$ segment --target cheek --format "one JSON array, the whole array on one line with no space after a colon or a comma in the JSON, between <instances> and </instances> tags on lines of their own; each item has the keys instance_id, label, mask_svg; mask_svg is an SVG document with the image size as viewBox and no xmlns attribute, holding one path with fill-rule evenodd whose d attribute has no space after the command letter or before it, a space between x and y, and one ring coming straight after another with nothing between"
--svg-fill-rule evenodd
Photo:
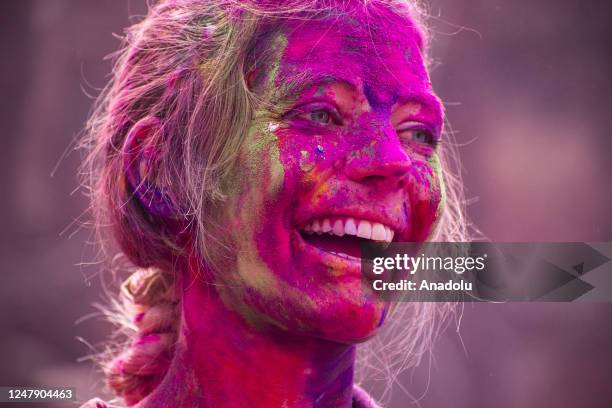
<instances>
[{"instance_id":1,"label":"cheek","mask_svg":"<svg viewBox=\"0 0 612 408\"><path fill-rule=\"evenodd\" d=\"M306 135L289 129L283 129L279 134L280 159L285 170L284 176L283 201L278 203L279 211L283 211L287 216L289 228L294 228L296 219L302 219L309 207L316 205L331 204L327 202L319 202L329 198L331 185L328 181L335 171L333 163L343 156L340 144L323 134ZM276 214L277 218L280 212Z\"/></svg>"},{"instance_id":2,"label":"cheek","mask_svg":"<svg viewBox=\"0 0 612 408\"><path fill-rule=\"evenodd\" d=\"M294 284L301 277L293 272L292 242L294 238L294 212L299 195L303 189L309 174L315 173L315 166L318 161L315 151L306 152L302 144L284 129L271 129L272 125L265 124L257 133L249 136L240 156L242 171L235 176L240 187L229 210L236 214L235 221L231 224L233 240L236 244L239 256L238 279L264 297L274 297L276 292L268 290Z\"/></svg>"},{"instance_id":3,"label":"cheek","mask_svg":"<svg viewBox=\"0 0 612 408\"><path fill-rule=\"evenodd\" d=\"M410 176L410 186L409 191L412 214L412 236L414 241L423 241L430 237L439 219L444 192L443 182L441 169L437 155L434 155L429 161L414 161Z\"/></svg>"},{"instance_id":4,"label":"cheek","mask_svg":"<svg viewBox=\"0 0 612 408\"><path fill-rule=\"evenodd\" d=\"M285 169L280 159L280 154L276 138L272 132L268 131L254 130L249 134L242 147L238 160L238 164L232 178L232 183L229 189L229 194L231 202L229 216L234 219L233 227L248 228L252 230L255 226L263 223L267 204L276 200L283 190Z\"/></svg>"},{"instance_id":5,"label":"cheek","mask_svg":"<svg viewBox=\"0 0 612 408\"><path fill-rule=\"evenodd\" d=\"M285 169L280 159L280 153L277 139L272 132L266 132L255 129L249 134L242 146L236 167L226 188L228 199L224 206L225 217L222 224L226 226L225 232L229 235L233 254L237 254L238 272L224 278L238 281L250 287L268 286L275 277L268 269L265 254L270 252L269 244L273 241L270 237L276 237L281 224L274 210L277 204L283 197Z\"/></svg>"}]
</instances>

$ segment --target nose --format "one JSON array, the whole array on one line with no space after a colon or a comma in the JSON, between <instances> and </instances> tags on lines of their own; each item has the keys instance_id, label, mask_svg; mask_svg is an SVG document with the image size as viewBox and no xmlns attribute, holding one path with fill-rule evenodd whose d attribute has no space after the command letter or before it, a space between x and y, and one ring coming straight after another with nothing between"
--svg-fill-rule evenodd
<instances>
[{"instance_id":1,"label":"nose","mask_svg":"<svg viewBox=\"0 0 612 408\"><path fill-rule=\"evenodd\" d=\"M394 185L401 183L410 170L412 162L409 156L397 138L389 137L385 137L374 140L347 159L344 170L349 179L361 183L391 183Z\"/></svg>"}]
</instances>

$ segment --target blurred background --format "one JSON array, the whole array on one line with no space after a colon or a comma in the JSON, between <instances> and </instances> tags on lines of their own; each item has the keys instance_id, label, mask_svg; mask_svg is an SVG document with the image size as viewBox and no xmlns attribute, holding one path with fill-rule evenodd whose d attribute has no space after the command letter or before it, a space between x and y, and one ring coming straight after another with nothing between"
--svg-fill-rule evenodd
<instances>
[{"instance_id":1,"label":"blurred background","mask_svg":"<svg viewBox=\"0 0 612 408\"><path fill-rule=\"evenodd\" d=\"M432 75L436 90L446 104L448 117L460 144L470 205L469 215L488 238L495 241L612 241L612 191L609 175L612 170L611 70L612 4L603 1L555 0L514 1L510 0L432 0L433 55L437 63ZM1 2L0 123L2 127L0 157L0 270L4 278L1 287L0 385L76 386L80 400L105 395L100 376L89 361L77 362L109 334L109 326L99 319L86 317L95 311L91 304L102 300L97 266L88 265L95 257L90 231L73 223L87 208L76 175L81 156L71 150L71 143L82 128L95 95L109 77L110 61L104 58L120 44L114 36L146 10L144 0L9 0ZM387 406L391 408L410 407L609 407L612 394L612 304L593 303L476 305L466 305L458 333L452 326L437 343L432 361L401 377L402 386L418 400L413 403L398 386Z\"/></svg>"}]
</instances>

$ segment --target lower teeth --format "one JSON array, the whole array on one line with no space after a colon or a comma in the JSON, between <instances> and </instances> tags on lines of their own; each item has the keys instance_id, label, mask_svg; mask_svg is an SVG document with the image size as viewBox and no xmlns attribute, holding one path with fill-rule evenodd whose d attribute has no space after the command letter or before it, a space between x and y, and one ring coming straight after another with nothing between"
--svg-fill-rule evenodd
<instances>
[{"instance_id":1,"label":"lower teeth","mask_svg":"<svg viewBox=\"0 0 612 408\"><path fill-rule=\"evenodd\" d=\"M337 256L348 259L361 259L347 254L346 253L330 251L328 252L330 253Z\"/></svg>"}]
</instances>

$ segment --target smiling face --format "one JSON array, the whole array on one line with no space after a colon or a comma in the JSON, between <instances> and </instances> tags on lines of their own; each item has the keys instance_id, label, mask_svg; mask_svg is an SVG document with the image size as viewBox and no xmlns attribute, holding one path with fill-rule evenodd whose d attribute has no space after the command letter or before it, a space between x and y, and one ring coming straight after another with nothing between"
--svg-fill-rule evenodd
<instances>
[{"instance_id":1,"label":"smiling face","mask_svg":"<svg viewBox=\"0 0 612 408\"><path fill-rule=\"evenodd\" d=\"M369 278L360 273L359 244L364 241L424 241L430 235L438 217L443 190L437 152L442 124L442 107L432 90L421 52L419 34L411 23L384 10L377 17L360 12L352 16L305 22L299 20L283 28L269 43L278 51L275 63L253 76L255 93L269 103L258 112L240 153L235 178L228 182L229 198L223 219L237 255L226 270L216 274L215 279L227 289L222 293L226 300L250 319L296 333L344 342L360 341L372 335L383 322L388 306L370 289Z\"/></svg>"}]
</instances>

